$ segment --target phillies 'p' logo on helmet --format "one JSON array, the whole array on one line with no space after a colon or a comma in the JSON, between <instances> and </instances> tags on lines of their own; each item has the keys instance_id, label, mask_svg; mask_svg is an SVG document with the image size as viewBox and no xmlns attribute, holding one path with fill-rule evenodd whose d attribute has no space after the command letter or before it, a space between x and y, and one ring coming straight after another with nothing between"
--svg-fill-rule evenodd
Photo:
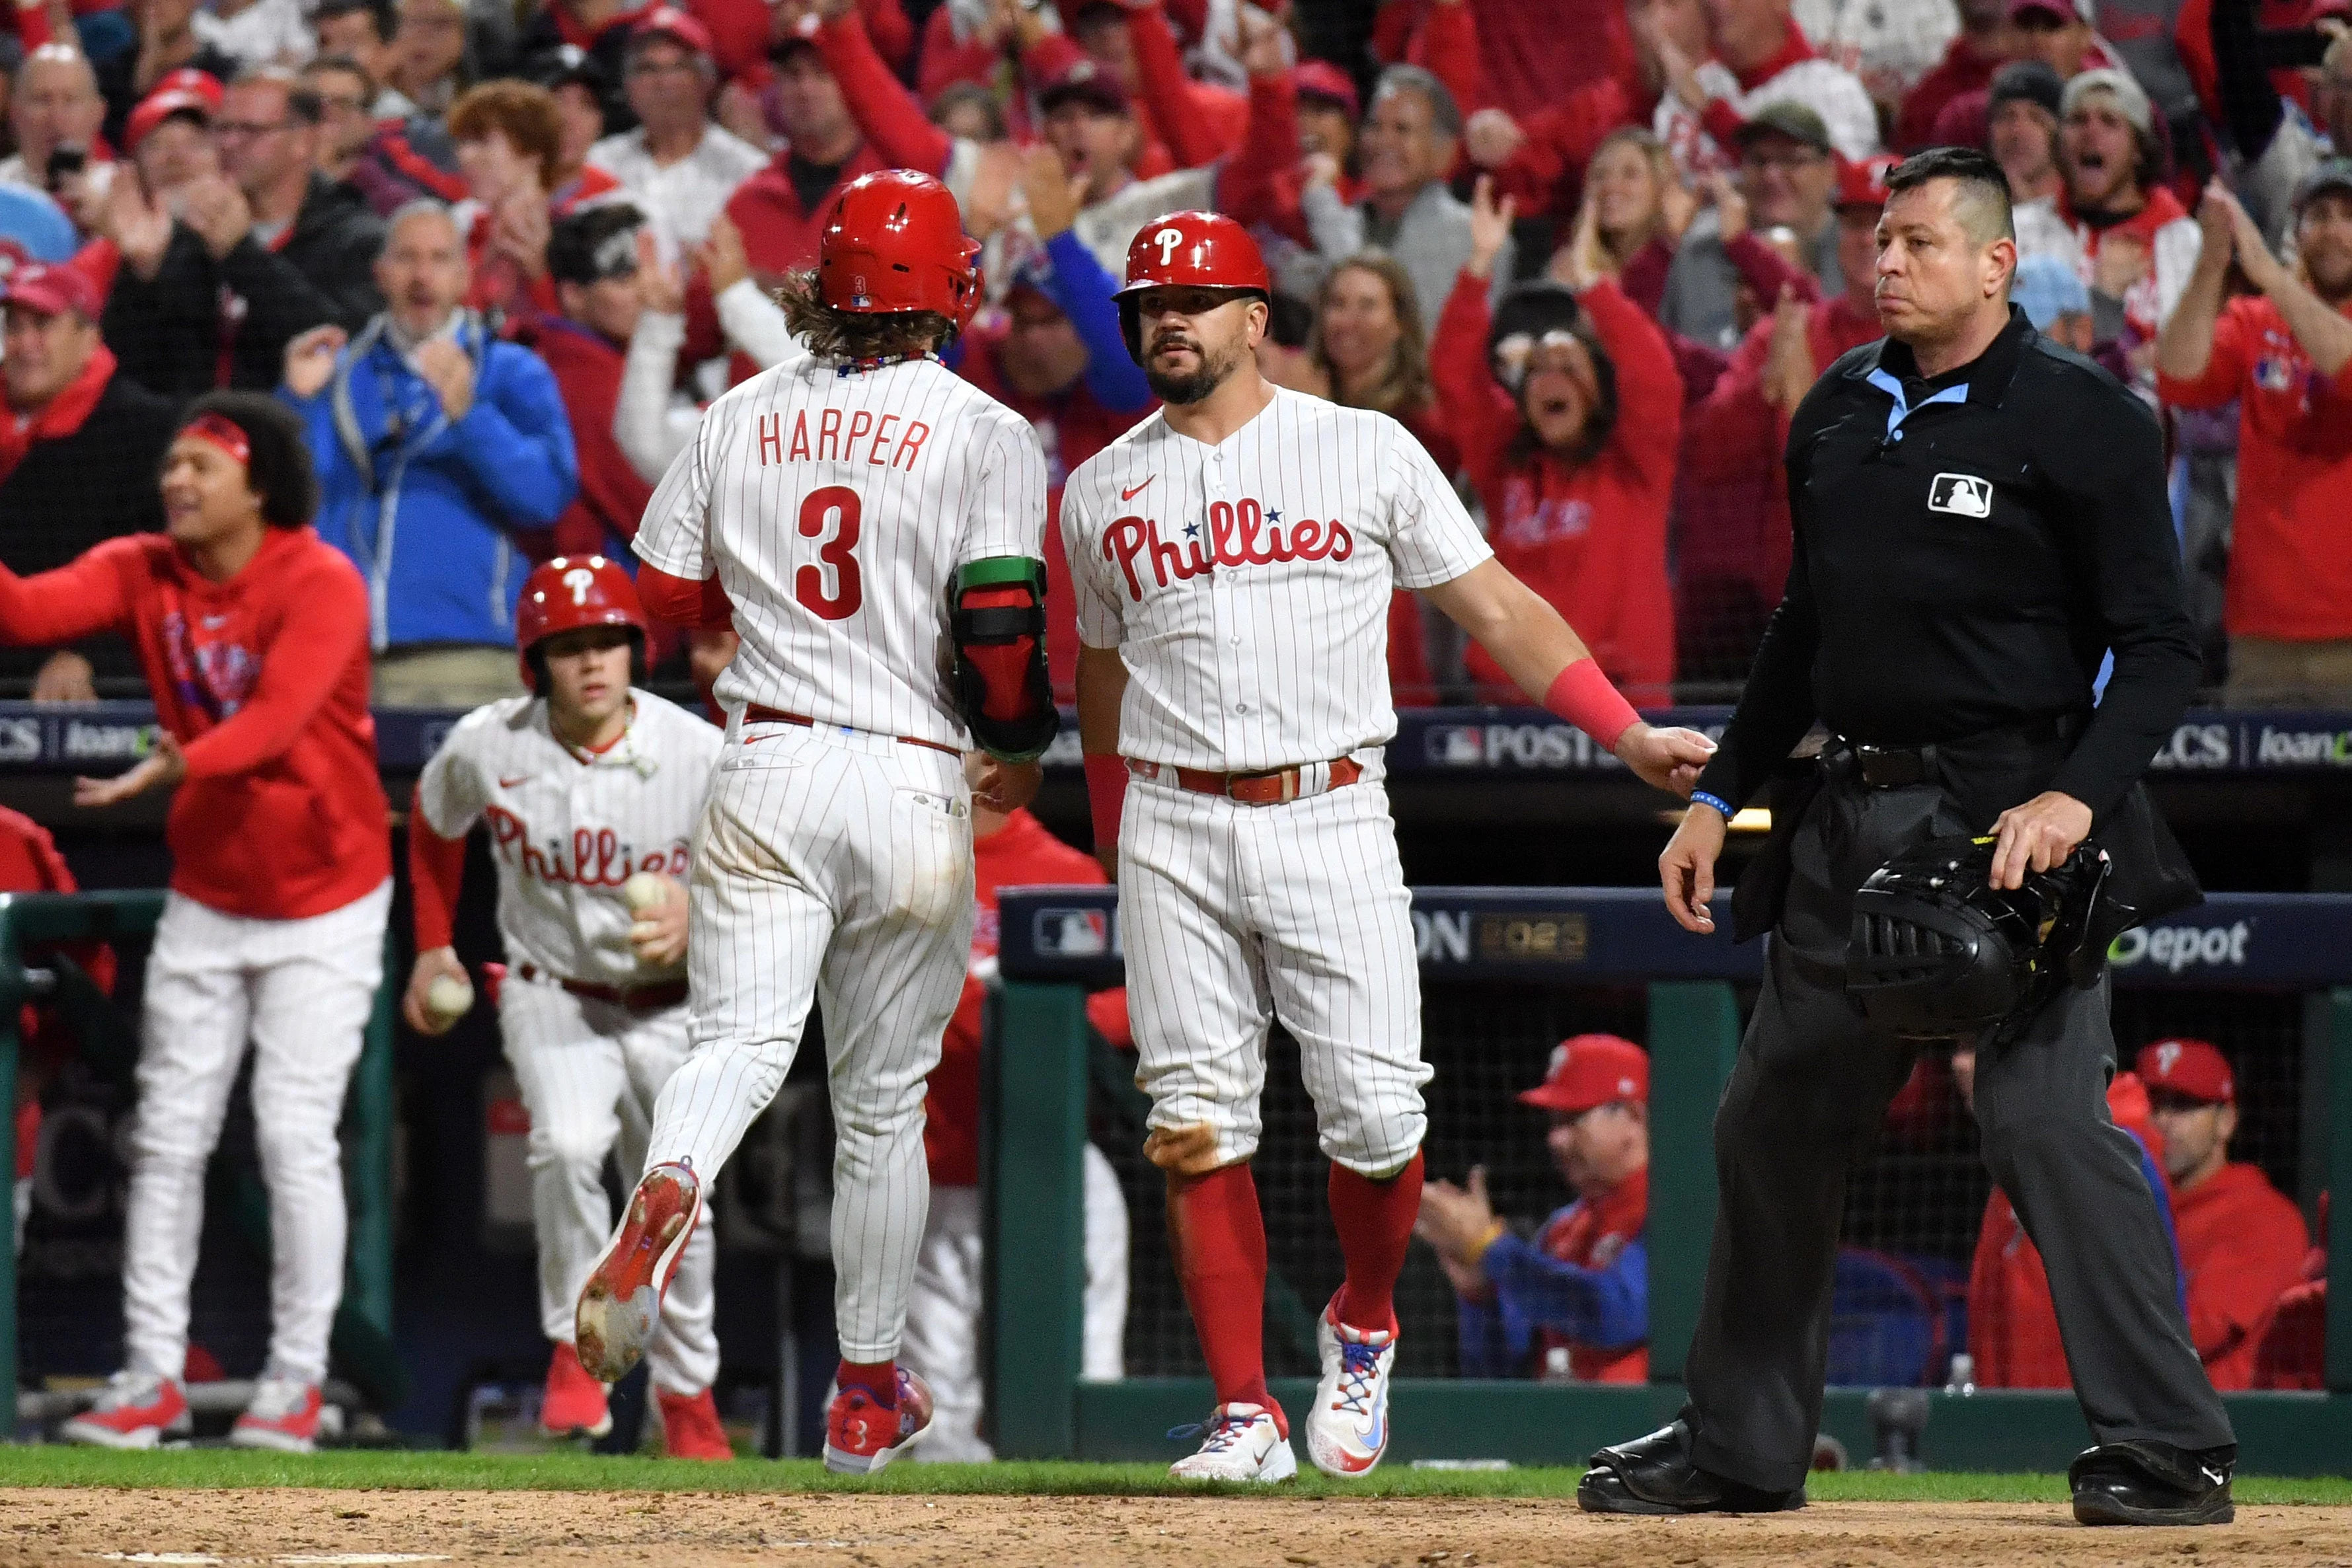
<instances>
[{"instance_id":1,"label":"phillies 'p' logo on helmet","mask_svg":"<svg viewBox=\"0 0 2352 1568\"><path fill-rule=\"evenodd\" d=\"M1158 287L1198 287L1244 291L1271 301L1271 277L1257 244L1240 223L1220 213L1195 210L1172 213L1140 228L1129 246L1124 286L1115 293L1129 352L1139 357L1136 297L1147 289Z\"/></svg>"},{"instance_id":2,"label":"phillies 'p' logo on helmet","mask_svg":"<svg viewBox=\"0 0 2352 1568\"><path fill-rule=\"evenodd\" d=\"M824 305L847 312L878 314L930 311L947 318L960 333L969 323L981 297L982 279L976 261L981 246L965 234L956 199L938 179L905 169L871 172L850 183L835 201L820 240L817 294Z\"/></svg>"},{"instance_id":3,"label":"phillies 'p' logo on helmet","mask_svg":"<svg viewBox=\"0 0 2352 1568\"><path fill-rule=\"evenodd\" d=\"M616 561L600 556L556 557L538 566L525 581L516 611L517 644L524 682L534 693L541 689L534 649L550 636L584 627L615 625L634 632L639 654L643 654L651 626L631 578Z\"/></svg>"}]
</instances>

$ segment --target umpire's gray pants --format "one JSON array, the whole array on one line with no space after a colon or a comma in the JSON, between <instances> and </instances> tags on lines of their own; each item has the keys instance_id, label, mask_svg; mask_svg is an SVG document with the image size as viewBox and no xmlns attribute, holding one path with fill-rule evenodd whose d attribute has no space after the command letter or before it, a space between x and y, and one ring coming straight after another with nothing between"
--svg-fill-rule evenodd
<instances>
[{"instance_id":1,"label":"umpire's gray pants","mask_svg":"<svg viewBox=\"0 0 2352 1568\"><path fill-rule=\"evenodd\" d=\"M1984 828L1933 784L1878 791L1834 781L1815 797L1794 837L1788 897L1769 941L1765 981L1714 1124L1718 1194L1704 1305L1686 1370L1695 1461L1704 1469L1754 1487L1784 1491L1802 1484L1822 1413L1834 1267L1848 1168L1878 1132L1887 1103L1907 1077L1916 1051L1867 1032L1840 982L1853 890L1894 852L1927 837ZM2188 1335L2169 1242L2145 1181L2136 1144L2111 1123L2105 1096L2116 1059L2105 986L2063 993L2013 1045L1979 1056L1975 1105L1985 1161L2043 1256L2074 1386L2095 1440L2150 1439L2194 1450L2231 1443L2230 1424Z\"/></svg>"}]
</instances>

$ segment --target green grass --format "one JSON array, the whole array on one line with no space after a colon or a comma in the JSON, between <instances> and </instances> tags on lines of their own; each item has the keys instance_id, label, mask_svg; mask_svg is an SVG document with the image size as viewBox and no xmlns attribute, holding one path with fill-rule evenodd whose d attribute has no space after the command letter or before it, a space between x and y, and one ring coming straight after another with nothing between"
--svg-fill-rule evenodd
<instances>
[{"instance_id":1,"label":"green grass","mask_svg":"<svg viewBox=\"0 0 2352 1568\"><path fill-rule=\"evenodd\" d=\"M167 1488L289 1487L339 1489L615 1490L732 1492L878 1491L887 1493L1092 1496L1187 1495L1205 1489L1174 1487L1160 1465L1013 1462L986 1466L905 1466L868 1482L830 1476L814 1460L709 1465L656 1458L350 1450L298 1458L223 1449L123 1453L61 1447L0 1448L0 1486ZM1814 1477L1811 1495L1818 1501L1976 1501L2056 1505L2064 1496L2063 1479L2047 1475L1931 1474L1906 1476L1851 1472ZM1580 1472L1571 1469L1524 1469L1507 1471L1418 1471L1401 1466L1383 1469L1367 1482L1339 1485L1308 1472L1279 1496L1488 1497L1568 1500ZM2241 1478L2236 1496L2243 1503L2352 1506L2352 1479Z\"/></svg>"}]
</instances>

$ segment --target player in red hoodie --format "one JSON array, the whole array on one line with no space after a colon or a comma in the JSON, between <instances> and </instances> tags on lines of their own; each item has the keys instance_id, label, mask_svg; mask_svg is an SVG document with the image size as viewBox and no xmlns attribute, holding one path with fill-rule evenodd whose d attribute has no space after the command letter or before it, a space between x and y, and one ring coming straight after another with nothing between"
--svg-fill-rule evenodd
<instances>
[{"instance_id":1,"label":"player in red hoodie","mask_svg":"<svg viewBox=\"0 0 2352 1568\"><path fill-rule=\"evenodd\" d=\"M1683 384L1664 334L1601 270L1589 243L1569 251L1575 293L1549 281L1520 285L1494 314L1488 305L1491 269L1509 229L1514 205L1507 197L1497 207L1483 177L1473 207L1471 255L1444 307L1433 348L1432 376L1486 511L1488 538L1498 560L1577 626L1602 671L1634 700L1662 702L1674 675L1675 637L1666 562L1666 520L1682 419ZM1482 649L1472 648L1468 668L1475 681L1498 688L1511 684Z\"/></svg>"},{"instance_id":2,"label":"player in red hoodie","mask_svg":"<svg viewBox=\"0 0 2352 1568\"><path fill-rule=\"evenodd\" d=\"M2187 1284L2189 1333L2215 1387L2223 1391L2252 1388L2260 1344L2284 1291L2299 1281L2310 1239L2302 1215L2255 1165L2228 1161L2228 1145L2238 1125L2234 1074L2221 1051L2201 1040L2172 1039L2150 1043L2137 1053L2137 1071L2148 1088L2154 1123L2161 1132Z\"/></svg>"},{"instance_id":3,"label":"player in red hoodie","mask_svg":"<svg viewBox=\"0 0 2352 1568\"><path fill-rule=\"evenodd\" d=\"M366 588L354 568L309 528L317 491L299 421L268 396L224 392L194 402L165 457L161 482L167 531L109 539L62 569L24 580L0 568L0 641L47 645L109 630L132 642L150 684L160 729L152 752L117 779L77 780L77 803L98 808L176 784L165 827L174 873L145 974L139 1103L123 1245L127 1365L64 1435L76 1441L142 1448L188 1424L180 1377L203 1214L204 1176L248 1040L254 1045L254 1123L271 1206L273 1334L268 1364L232 1443L307 1452L316 1437L330 1324L342 1289L346 1217L335 1126L380 977L391 890L387 806L378 776L369 695Z\"/></svg>"}]
</instances>

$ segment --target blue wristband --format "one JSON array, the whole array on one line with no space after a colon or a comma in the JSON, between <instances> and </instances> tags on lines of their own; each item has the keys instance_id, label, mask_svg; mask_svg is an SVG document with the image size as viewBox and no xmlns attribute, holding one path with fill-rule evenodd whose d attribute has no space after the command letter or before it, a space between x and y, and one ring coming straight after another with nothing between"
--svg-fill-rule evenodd
<instances>
[{"instance_id":1,"label":"blue wristband","mask_svg":"<svg viewBox=\"0 0 2352 1568\"><path fill-rule=\"evenodd\" d=\"M1728 821L1735 814L1735 810L1728 801L1716 795L1701 790L1694 790L1690 798L1694 803L1706 805L1714 808Z\"/></svg>"}]
</instances>

